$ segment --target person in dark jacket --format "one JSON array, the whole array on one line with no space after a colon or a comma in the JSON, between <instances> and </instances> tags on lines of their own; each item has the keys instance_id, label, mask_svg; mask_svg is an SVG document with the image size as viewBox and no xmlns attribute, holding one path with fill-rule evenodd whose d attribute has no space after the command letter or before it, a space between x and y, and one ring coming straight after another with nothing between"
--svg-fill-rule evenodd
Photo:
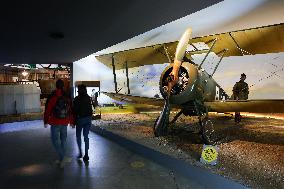
<instances>
[{"instance_id":1,"label":"person in dark jacket","mask_svg":"<svg viewBox=\"0 0 284 189\"><path fill-rule=\"evenodd\" d=\"M67 96L66 96L64 91L63 90L64 84L63 80L59 79L56 83L56 90L52 92L51 96L48 98L46 103L44 115L44 127L47 128L49 124L50 126L51 124L51 137L52 143L54 147L59 158L60 159L56 161L56 163L60 163L60 167L63 168L64 164L71 160L65 156L66 151L67 129L68 124L74 128L74 122L71 104L71 99Z\"/></svg>"},{"instance_id":2,"label":"person in dark jacket","mask_svg":"<svg viewBox=\"0 0 284 189\"><path fill-rule=\"evenodd\" d=\"M93 109L94 110L93 113L95 110L95 109L98 105L98 92L94 91L96 90L94 89L93 88L91 97Z\"/></svg>"},{"instance_id":3,"label":"person in dark jacket","mask_svg":"<svg viewBox=\"0 0 284 189\"><path fill-rule=\"evenodd\" d=\"M248 98L249 91L249 87L247 83L245 82L246 76L246 74L242 73L241 76L240 81L235 84L233 88L233 99L236 100L247 100ZM235 122L238 123L240 122L242 117L240 113L241 112L235 112Z\"/></svg>"},{"instance_id":4,"label":"person in dark jacket","mask_svg":"<svg viewBox=\"0 0 284 189\"><path fill-rule=\"evenodd\" d=\"M74 115L76 126L76 137L79 150L79 153L78 158L82 158L81 136L83 131L84 140L85 144L85 154L83 158L84 161L88 161L89 159L88 151L89 147L89 140L88 136L91 125L92 117L92 110L91 99L87 92L86 86L82 84L78 86L78 96L76 96L73 103L74 107Z\"/></svg>"}]
</instances>

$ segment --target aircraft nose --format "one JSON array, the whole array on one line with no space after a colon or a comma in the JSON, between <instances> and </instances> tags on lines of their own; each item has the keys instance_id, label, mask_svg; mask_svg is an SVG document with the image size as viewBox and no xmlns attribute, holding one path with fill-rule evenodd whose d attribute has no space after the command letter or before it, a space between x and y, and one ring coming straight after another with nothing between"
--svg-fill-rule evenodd
<instances>
[{"instance_id":1,"label":"aircraft nose","mask_svg":"<svg viewBox=\"0 0 284 189\"><path fill-rule=\"evenodd\" d=\"M188 70L182 66L181 67L179 72L179 76L178 81L174 86L171 91L171 95L177 95L181 93L187 88L190 78ZM165 70L162 74L160 83L161 91L162 96L166 95L168 90L168 84L172 79L170 75L170 72L171 74L173 68L171 67L169 67L165 69Z\"/></svg>"}]
</instances>

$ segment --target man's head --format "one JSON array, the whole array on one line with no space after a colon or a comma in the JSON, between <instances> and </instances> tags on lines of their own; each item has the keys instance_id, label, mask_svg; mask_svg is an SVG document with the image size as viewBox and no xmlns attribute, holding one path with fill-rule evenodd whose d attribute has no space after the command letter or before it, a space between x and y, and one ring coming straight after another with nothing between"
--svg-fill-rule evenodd
<instances>
[{"instance_id":1,"label":"man's head","mask_svg":"<svg viewBox=\"0 0 284 189\"><path fill-rule=\"evenodd\" d=\"M63 80L59 79L56 81L56 88L59 89L63 89L64 85L64 84Z\"/></svg>"},{"instance_id":2,"label":"man's head","mask_svg":"<svg viewBox=\"0 0 284 189\"><path fill-rule=\"evenodd\" d=\"M87 94L87 89L85 85L83 84L79 85L78 86L78 93L79 95L83 95Z\"/></svg>"},{"instance_id":3,"label":"man's head","mask_svg":"<svg viewBox=\"0 0 284 189\"><path fill-rule=\"evenodd\" d=\"M242 73L241 76L240 80L244 81L246 78L246 74Z\"/></svg>"}]
</instances>

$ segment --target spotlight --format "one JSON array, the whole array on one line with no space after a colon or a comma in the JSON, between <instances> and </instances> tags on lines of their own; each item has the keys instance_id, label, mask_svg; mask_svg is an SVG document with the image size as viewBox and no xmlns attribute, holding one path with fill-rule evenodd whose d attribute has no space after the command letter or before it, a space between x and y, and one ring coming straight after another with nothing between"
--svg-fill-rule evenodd
<instances>
[{"instance_id":1,"label":"spotlight","mask_svg":"<svg viewBox=\"0 0 284 189\"><path fill-rule=\"evenodd\" d=\"M22 74L25 78L29 73L25 70L22 72Z\"/></svg>"}]
</instances>

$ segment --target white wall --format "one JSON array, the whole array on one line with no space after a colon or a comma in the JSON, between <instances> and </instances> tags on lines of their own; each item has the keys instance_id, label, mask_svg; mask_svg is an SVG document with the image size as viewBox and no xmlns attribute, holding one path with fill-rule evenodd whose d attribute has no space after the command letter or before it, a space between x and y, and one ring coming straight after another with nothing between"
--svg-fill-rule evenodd
<instances>
[{"instance_id":1,"label":"white wall","mask_svg":"<svg viewBox=\"0 0 284 189\"><path fill-rule=\"evenodd\" d=\"M0 85L0 115L9 115L18 113L19 114L35 112L39 112L41 111L40 96L40 91L35 85L29 84L25 84L27 85Z\"/></svg>"}]
</instances>

